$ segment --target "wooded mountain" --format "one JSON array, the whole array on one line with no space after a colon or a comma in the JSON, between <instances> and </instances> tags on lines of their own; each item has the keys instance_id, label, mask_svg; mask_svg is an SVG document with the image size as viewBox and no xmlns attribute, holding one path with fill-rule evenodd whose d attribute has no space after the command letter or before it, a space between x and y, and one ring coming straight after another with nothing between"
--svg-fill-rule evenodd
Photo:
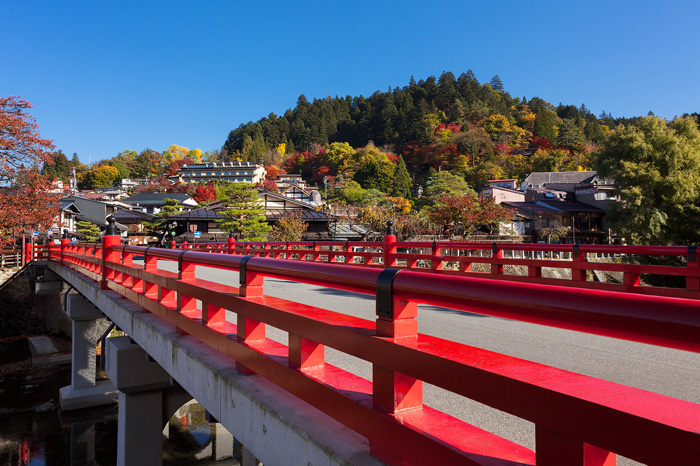
<instances>
[{"instance_id":1,"label":"wooded mountain","mask_svg":"<svg viewBox=\"0 0 700 466\"><path fill-rule=\"evenodd\" d=\"M408 85L383 92L378 91L368 97L330 97L309 102L303 94L298 99L296 107L279 116L272 113L256 122L243 124L229 133L220 155L220 160L245 160L277 163L269 155L276 150L288 154L311 151L314 145L327 146L334 142L345 142L356 148L372 143L387 152L403 155L410 173L414 176L426 171L429 167L455 169L455 157L442 157L424 153L429 146L441 143L442 150L466 156L474 169L499 152L518 153L532 155L539 149L560 149L579 155L589 154L611 129L621 124L634 122L635 118L615 118L603 111L598 118L583 105L554 105L538 97L526 98L511 97L497 75L488 83L480 83L469 70L456 78L452 72L443 72L437 80L433 75L417 82L412 76ZM549 170L574 169L587 164L585 157L575 157L567 164L551 160L536 169ZM510 170L498 163L506 176L516 176L518 169ZM568 158L562 153L553 158ZM700 115L692 114L699 122Z\"/></svg>"}]
</instances>

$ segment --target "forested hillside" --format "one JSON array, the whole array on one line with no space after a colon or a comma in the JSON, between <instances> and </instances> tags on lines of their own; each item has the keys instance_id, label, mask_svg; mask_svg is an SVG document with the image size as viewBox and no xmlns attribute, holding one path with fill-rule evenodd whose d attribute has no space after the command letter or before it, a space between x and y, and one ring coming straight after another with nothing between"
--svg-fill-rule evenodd
<instances>
[{"instance_id":1,"label":"forested hillside","mask_svg":"<svg viewBox=\"0 0 700 466\"><path fill-rule=\"evenodd\" d=\"M456 78L452 72L445 72L437 79L432 76L417 82L412 78L407 86L374 93L369 97L330 97L308 101L304 95L300 96L294 109L287 110L282 117L272 113L256 122L245 123L229 133L218 160L239 160L262 161L267 165L280 165L293 154L303 154L303 160L294 167L309 174L342 175L323 155L324 149L334 142L347 143L358 150L371 143L385 153L402 156L412 180L420 185L435 170L449 170L466 178L473 185L478 186L488 179L503 178L522 178L531 171L556 171L590 169L589 156L606 137L610 130L621 124L634 123L635 119L615 118L604 112L597 117L583 105L554 105L541 98L511 97L497 75L488 83L479 83L470 70ZM323 178L315 175L316 182Z\"/></svg>"}]
</instances>

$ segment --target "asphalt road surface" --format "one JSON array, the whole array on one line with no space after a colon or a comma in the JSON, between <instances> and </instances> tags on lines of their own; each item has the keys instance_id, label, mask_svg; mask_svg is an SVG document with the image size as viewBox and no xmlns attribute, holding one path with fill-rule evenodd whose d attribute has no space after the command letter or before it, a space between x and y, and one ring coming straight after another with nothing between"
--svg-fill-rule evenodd
<instances>
[{"instance_id":1,"label":"asphalt road surface","mask_svg":"<svg viewBox=\"0 0 700 466\"><path fill-rule=\"evenodd\" d=\"M420 305L418 315L419 332L594 377L694 402L700 404L700 354L668 349L492 317L476 315L432 306ZM486 430L532 449L535 448L534 424L427 384L424 387L424 403ZM375 321L374 298L370 296L265 277L264 294L282 298ZM371 364L326 347L327 362L371 380ZM197 267L196 277L237 286L238 273ZM268 327L267 336L287 345L287 333ZM639 464L625 458L618 458L618 465ZM232 313L228 320L236 321Z\"/></svg>"}]
</instances>

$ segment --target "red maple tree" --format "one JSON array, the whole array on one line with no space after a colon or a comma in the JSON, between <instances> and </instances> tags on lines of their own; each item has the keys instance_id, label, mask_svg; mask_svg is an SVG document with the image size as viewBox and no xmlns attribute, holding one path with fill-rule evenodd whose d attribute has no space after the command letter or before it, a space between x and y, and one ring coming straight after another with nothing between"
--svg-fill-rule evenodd
<instances>
[{"instance_id":1,"label":"red maple tree","mask_svg":"<svg viewBox=\"0 0 700 466\"><path fill-rule=\"evenodd\" d=\"M203 185L198 185L196 189L194 195L194 199L200 204L204 204L216 200L216 189L211 182L209 182Z\"/></svg>"},{"instance_id":2,"label":"red maple tree","mask_svg":"<svg viewBox=\"0 0 700 466\"><path fill-rule=\"evenodd\" d=\"M478 229L484 227L489 229L501 222L511 219L514 212L495 203L492 198L484 199L469 195L455 196L446 194L438 197L436 205L428 212L431 223L444 227L446 231L456 232L460 228L463 235L467 235Z\"/></svg>"},{"instance_id":3,"label":"red maple tree","mask_svg":"<svg viewBox=\"0 0 700 466\"><path fill-rule=\"evenodd\" d=\"M52 164L54 146L51 140L41 138L38 131L38 125L28 111L32 106L29 102L16 96L9 96L0 100L0 244L14 241L14 237L26 229L50 228L59 212L58 194L50 194L53 180L40 174L40 169L45 164Z\"/></svg>"}]
</instances>

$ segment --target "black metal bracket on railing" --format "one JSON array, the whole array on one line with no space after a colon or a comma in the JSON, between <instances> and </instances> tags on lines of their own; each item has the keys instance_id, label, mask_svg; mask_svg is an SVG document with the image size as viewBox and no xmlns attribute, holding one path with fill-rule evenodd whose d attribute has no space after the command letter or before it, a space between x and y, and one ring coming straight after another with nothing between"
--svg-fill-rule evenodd
<instances>
[{"instance_id":1,"label":"black metal bracket on railing","mask_svg":"<svg viewBox=\"0 0 700 466\"><path fill-rule=\"evenodd\" d=\"M697 246L688 246L687 253L687 261L690 262L697 262L698 258L697 251Z\"/></svg>"},{"instance_id":2,"label":"black metal bracket on railing","mask_svg":"<svg viewBox=\"0 0 700 466\"><path fill-rule=\"evenodd\" d=\"M246 255L248 256L243 256L239 265L239 284L242 286L246 285L246 264L250 258L255 257L254 255Z\"/></svg>"},{"instance_id":3,"label":"black metal bracket on railing","mask_svg":"<svg viewBox=\"0 0 700 466\"><path fill-rule=\"evenodd\" d=\"M113 321L102 335L99 340L101 346L100 365L100 370L105 370L106 362L106 349L105 347L106 339L110 332L115 328L116 324Z\"/></svg>"},{"instance_id":4,"label":"black metal bracket on railing","mask_svg":"<svg viewBox=\"0 0 700 466\"><path fill-rule=\"evenodd\" d=\"M182 271L183 257L185 253L189 252L188 250L184 250L180 252L178 256L178 272L182 273Z\"/></svg>"},{"instance_id":5,"label":"black metal bracket on railing","mask_svg":"<svg viewBox=\"0 0 700 466\"><path fill-rule=\"evenodd\" d=\"M144 251L143 255L144 265L144 270L146 269L146 265L147 261L148 251L152 246L147 246L145 250Z\"/></svg>"},{"instance_id":6,"label":"black metal bracket on railing","mask_svg":"<svg viewBox=\"0 0 700 466\"><path fill-rule=\"evenodd\" d=\"M496 257L498 253L498 244L497 242L493 242L492 245L492 257Z\"/></svg>"},{"instance_id":7,"label":"black metal bracket on railing","mask_svg":"<svg viewBox=\"0 0 700 466\"><path fill-rule=\"evenodd\" d=\"M580 245L578 244L574 244L572 247L572 260L575 260L575 258L578 258L580 254Z\"/></svg>"},{"instance_id":8,"label":"black metal bracket on railing","mask_svg":"<svg viewBox=\"0 0 700 466\"><path fill-rule=\"evenodd\" d=\"M393 299L393 281L397 274L403 270L401 269L393 269L389 268L381 271L377 279L376 296L376 315L379 317L391 318L394 316Z\"/></svg>"}]
</instances>

